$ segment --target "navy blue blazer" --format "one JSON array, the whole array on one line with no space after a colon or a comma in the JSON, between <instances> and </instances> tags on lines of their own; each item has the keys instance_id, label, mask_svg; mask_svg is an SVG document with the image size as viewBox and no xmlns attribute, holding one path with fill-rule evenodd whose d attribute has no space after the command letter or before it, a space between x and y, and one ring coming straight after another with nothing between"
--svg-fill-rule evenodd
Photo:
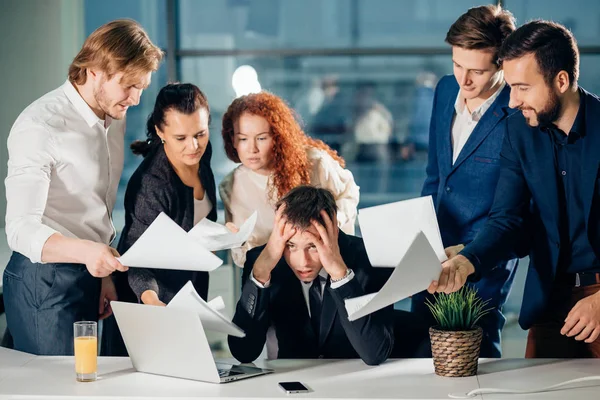
<instances>
[{"instance_id":1,"label":"navy blue blazer","mask_svg":"<svg viewBox=\"0 0 600 400\"><path fill-rule=\"evenodd\" d=\"M530 261L519 322L523 329L528 329L544 309L556 276L560 245L559 234L559 214L558 191L553 158L547 156L553 152L551 140L539 140L539 135L545 134L537 128L531 128L524 134L521 127L525 119L520 112L507 119L505 137L501 154L501 170L493 206L487 223L476 239L461 252L474 263L477 275L485 275L497 261L503 258L517 247L522 237L518 235L526 225L530 227L531 235ZM580 93L586 97L585 104L586 143L581 152L581 171L584 206L588 238L596 256L600 258L600 131L600 101L597 96L580 89Z\"/></svg>"},{"instance_id":2,"label":"navy blue blazer","mask_svg":"<svg viewBox=\"0 0 600 400\"><path fill-rule=\"evenodd\" d=\"M508 107L510 88L506 85L491 106L481 117L454 164L452 162L453 153L452 138L452 124L455 113L455 103L460 87L453 75L442 78L436 87L430 130L429 154L426 179L421 196L432 195L444 247L471 242L485 224L492 205L500 172L500 154L508 117L516 112ZM516 260L500 262L490 266L495 268L475 284L481 297L490 300L490 305L500 307L504 304L509 293L514 275ZM529 128L524 124L517 130L522 134L526 134Z\"/></svg>"}]
</instances>

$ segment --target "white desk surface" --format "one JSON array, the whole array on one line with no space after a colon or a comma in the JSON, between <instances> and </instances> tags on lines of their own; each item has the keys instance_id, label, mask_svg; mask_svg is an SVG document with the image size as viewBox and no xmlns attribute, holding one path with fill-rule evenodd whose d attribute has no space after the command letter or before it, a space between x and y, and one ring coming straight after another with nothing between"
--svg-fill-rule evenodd
<instances>
[{"instance_id":1,"label":"white desk surface","mask_svg":"<svg viewBox=\"0 0 600 400\"><path fill-rule=\"evenodd\" d=\"M550 385L569 379L600 373L600 360L529 360L517 359L481 360L479 376L466 378L444 378L435 376L431 359L410 359L390 360L377 367L369 367L360 360L281 360L256 362L258 366L275 369L275 373L224 384L213 384L134 372L128 358L99 358L99 380L91 383L76 383L72 357L39 357L0 348L0 399L34 399L63 398L92 399L104 398L151 399L169 398L236 399L280 398L341 399L448 399L448 393L465 393L478 387L527 388ZM600 384L592 387L589 383L584 387L534 395L485 395L476 399L566 399L573 400L598 398ZM286 395L276 384L281 381L301 381L313 391L307 394Z\"/></svg>"}]
</instances>

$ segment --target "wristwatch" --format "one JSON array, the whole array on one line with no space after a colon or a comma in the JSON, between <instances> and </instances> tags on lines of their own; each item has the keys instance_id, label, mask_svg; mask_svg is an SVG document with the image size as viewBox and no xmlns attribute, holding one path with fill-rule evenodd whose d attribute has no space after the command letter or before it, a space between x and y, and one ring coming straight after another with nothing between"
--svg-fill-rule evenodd
<instances>
[{"instance_id":1,"label":"wristwatch","mask_svg":"<svg viewBox=\"0 0 600 400\"><path fill-rule=\"evenodd\" d=\"M331 278L331 282L334 283L339 282L349 277L352 272L353 271L349 268L347 268L345 275L341 278L337 279Z\"/></svg>"}]
</instances>

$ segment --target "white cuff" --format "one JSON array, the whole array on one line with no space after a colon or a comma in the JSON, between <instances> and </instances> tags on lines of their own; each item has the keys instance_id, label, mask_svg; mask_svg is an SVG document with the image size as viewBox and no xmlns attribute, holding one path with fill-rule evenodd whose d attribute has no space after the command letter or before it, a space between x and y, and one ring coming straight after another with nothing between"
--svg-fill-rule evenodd
<instances>
[{"instance_id":1,"label":"white cuff","mask_svg":"<svg viewBox=\"0 0 600 400\"><path fill-rule=\"evenodd\" d=\"M31 240L29 248L29 254L23 254L29 257L32 263L44 263L42 260L42 256L43 248L46 242L53 234L58 233L58 231L47 226L42 224L34 234Z\"/></svg>"},{"instance_id":2,"label":"white cuff","mask_svg":"<svg viewBox=\"0 0 600 400\"><path fill-rule=\"evenodd\" d=\"M260 283L255 277L254 278L253 271L251 271L250 277L253 283L257 286L262 289L267 288L270 286L270 279L266 282L264 284Z\"/></svg>"}]
</instances>

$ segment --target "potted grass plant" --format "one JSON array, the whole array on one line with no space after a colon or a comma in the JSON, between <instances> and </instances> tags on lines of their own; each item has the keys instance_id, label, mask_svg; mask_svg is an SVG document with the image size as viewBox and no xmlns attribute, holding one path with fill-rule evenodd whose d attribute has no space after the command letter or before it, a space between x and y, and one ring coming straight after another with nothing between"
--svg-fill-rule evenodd
<instances>
[{"instance_id":1,"label":"potted grass plant","mask_svg":"<svg viewBox=\"0 0 600 400\"><path fill-rule=\"evenodd\" d=\"M433 303L427 299L426 303L436 321L437 325L429 329L435 373L440 376L451 377L461 377L472 376L477 373L477 369L482 337L482 329L476 323L492 309L488 307L489 300L484 301L478 296L475 288L466 285L456 292L449 294L440 293L435 295Z\"/></svg>"}]
</instances>

